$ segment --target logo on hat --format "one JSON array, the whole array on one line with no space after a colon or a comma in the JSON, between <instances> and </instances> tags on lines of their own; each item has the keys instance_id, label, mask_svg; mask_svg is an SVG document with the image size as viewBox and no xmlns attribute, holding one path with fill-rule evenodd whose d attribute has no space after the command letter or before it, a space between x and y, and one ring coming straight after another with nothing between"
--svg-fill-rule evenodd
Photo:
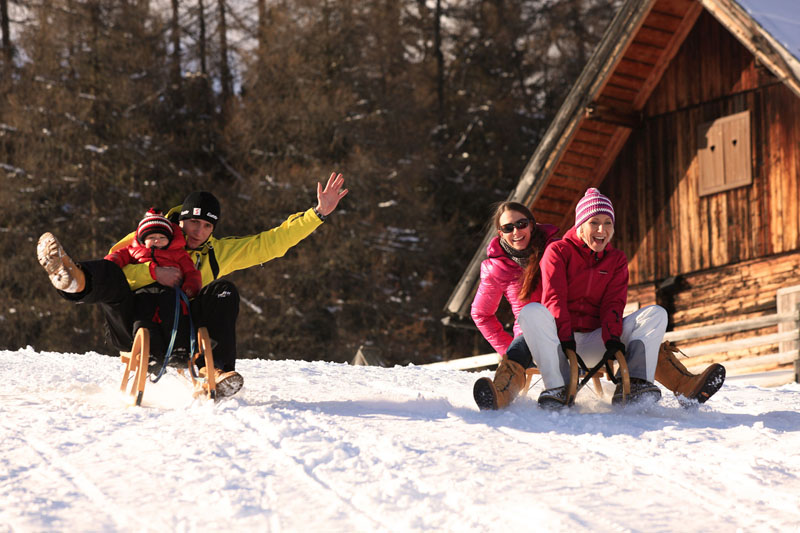
<instances>
[{"instance_id":1,"label":"logo on hat","mask_svg":"<svg viewBox=\"0 0 800 533\"><path fill-rule=\"evenodd\" d=\"M220 208L219 201L211 193L203 191L196 191L188 195L184 201L179 220L193 219L202 219L216 225L220 217Z\"/></svg>"}]
</instances>

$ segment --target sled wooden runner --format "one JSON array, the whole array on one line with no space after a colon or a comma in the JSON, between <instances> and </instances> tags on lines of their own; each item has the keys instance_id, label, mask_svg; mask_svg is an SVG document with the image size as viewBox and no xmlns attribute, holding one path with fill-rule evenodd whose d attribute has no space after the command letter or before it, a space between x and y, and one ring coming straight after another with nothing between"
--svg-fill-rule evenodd
<instances>
[{"instance_id":1,"label":"sled wooden runner","mask_svg":"<svg viewBox=\"0 0 800 533\"><path fill-rule=\"evenodd\" d=\"M577 354L571 350L567 350L567 356L570 366L570 379L567 385L567 396L569 405L573 404L576 395L578 391L578 382L580 375L580 367L577 358ZM630 392L630 377L626 361L622 352L616 352L616 362L619 366L619 372L623 387L623 395L622 404L625 405ZM605 369L601 367L591 378L596 394L602 398L604 394L600 380L601 376L609 377ZM539 370L535 367L526 369L526 382L519 396L526 396L530 388L533 375L540 374Z\"/></svg>"},{"instance_id":2,"label":"sled wooden runner","mask_svg":"<svg viewBox=\"0 0 800 533\"><path fill-rule=\"evenodd\" d=\"M206 327L202 327L198 329L197 336L198 351L190 358L188 371L190 379L195 389L194 397L205 394L208 399L216 400L216 376L213 358L211 340ZM193 373L196 367L195 363L201 354L204 355L204 360L206 372L205 379L200 379Z\"/></svg>"},{"instance_id":3,"label":"sled wooden runner","mask_svg":"<svg viewBox=\"0 0 800 533\"><path fill-rule=\"evenodd\" d=\"M131 383L130 391L130 395L135 397L135 405L139 406L141 403L147 379L147 371L149 363L150 345L150 337L149 330L145 328L140 328L136 333L132 347L131 352L120 352L122 362L126 364L125 370L120 388L120 392L125 392L129 382ZM133 381L130 381L130 377L131 372L135 373Z\"/></svg>"},{"instance_id":4,"label":"sled wooden runner","mask_svg":"<svg viewBox=\"0 0 800 533\"><path fill-rule=\"evenodd\" d=\"M140 328L137 332L130 352L120 352L121 361L126 365L120 388L120 392L126 392L130 383L129 393L133 397L136 406L140 407L148 377L148 368L150 356L150 336L148 328ZM197 332L197 352L190 357L188 364L188 377L194 388L194 397L204 395L212 400L216 400L216 388L212 344L206 327L200 327ZM206 372L205 379L197 375L195 363L202 354L206 369L213 369ZM181 368L178 372L185 377ZM135 374L131 380L131 373Z\"/></svg>"}]
</instances>

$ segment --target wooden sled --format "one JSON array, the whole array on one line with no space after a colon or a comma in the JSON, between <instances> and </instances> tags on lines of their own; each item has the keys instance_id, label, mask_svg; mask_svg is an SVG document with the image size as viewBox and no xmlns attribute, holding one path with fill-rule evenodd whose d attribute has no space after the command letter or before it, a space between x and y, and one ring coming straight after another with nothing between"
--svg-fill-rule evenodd
<instances>
[{"instance_id":1,"label":"wooden sled","mask_svg":"<svg viewBox=\"0 0 800 533\"><path fill-rule=\"evenodd\" d=\"M580 367L577 358L577 354L571 350L566 351L568 360L570 364L570 379L567 385L567 395L568 405L572 405L579 390ZM619 366L619 371L623 386L623 392L622 405L627 404L627 399L630 393L630 378L627 364L623 354L619 350L616 354L616 362ZM595 374L591 376L591 380L594 386L595 391L600 398L604 397L604 392L600 381L600 377L605 376L610 379L605 368L601 368ZM519 396L526 396L531 387L531 382L534 374L541 374L537 368L526 369L526 382Z\"/></svg>"},{"instance_id":2,"label":"wooden sled","mask_svg":"<svg viewBox=\"0 0 800 533\"><path fill-rule=\"evenodd\" d=\"M566 350L567 355L570 365L570 381L567 388L567 397L568 405L572 405L579 390L586 382L585 377L579 384L579 375L580 367L578 361L577 354L572 350ZM622 351L617 351L615 355L616 364L619 365L619 372L623 387L622 401L621 404L625 405L630 392L630 376L626 360ZM605 368L599 368L592 376L595 388L599 396L604 396L601 388L598 374L604 374L608 379L612 379Z\"/></svg>"},{"instance_id":3,"label":"wooden sled","mask_svg":"<svg viewBox=\"0 0 800 533\"><path fill-rule=\"evenodd\" d=\"M140 407L148 377L148 369L150 354L150 331L146 328L140 328L137 332L130 352L120 352L121 361L126 365L120 388L120 392L125 392L130 382L130 396L135 397L134 404ZM197 332L197 345L198 351L190 357L188 364L188 377L183 374L183 369L179 369L179 374L190 380L194 388L195 397L203 395L212 400L216 400L216 393L215 372L207 372L205 379L197 377L195 362L203 354L206 369L214 369L213 355L210 338L206 327L200 327ZM131 373L135 374L131 381Z\"/></svg>"}]
</instances>

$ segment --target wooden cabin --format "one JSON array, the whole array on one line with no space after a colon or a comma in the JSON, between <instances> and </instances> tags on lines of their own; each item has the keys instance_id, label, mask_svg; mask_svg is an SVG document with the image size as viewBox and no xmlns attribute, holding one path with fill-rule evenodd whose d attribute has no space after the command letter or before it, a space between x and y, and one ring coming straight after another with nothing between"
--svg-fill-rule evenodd
<instances>
[{"instance_id":1,"label":"wooden cabin","mask_svg":"<svg viewBox=\"0 0 800 533\"><path fill-rule=\"evenodd\" d=\"M800 24L800 3L771 0L629 0L621 8L534 153L509 199L529 204L538 221L556 224L566 231L574 222L574 207L588 187L597 187L614 201L616 215L615 245L627 254L630 272L629 307L661 303L671 314L671 331L796 311L800 271ZM447 304L446 312L467 319L491 231L484 239ZM760 366L773 368L791 361L777 342L760 348L734 349L697 359L697 365L783 351L784 357ZM749 335L796 328L794 323L764 326ZM698 342L722 342L746 335L731 332Z\"/></svg>"}]
</instances>

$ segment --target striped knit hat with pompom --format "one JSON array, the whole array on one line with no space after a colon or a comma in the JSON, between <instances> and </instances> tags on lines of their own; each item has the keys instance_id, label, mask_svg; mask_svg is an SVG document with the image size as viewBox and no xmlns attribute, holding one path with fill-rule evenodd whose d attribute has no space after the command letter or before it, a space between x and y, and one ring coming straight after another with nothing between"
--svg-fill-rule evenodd
<instances>
[{"instance_id":1,"label":"striped knit hat with pompom","mask_svg":"<svg viewBox=\"0 0 800 533\"><path fill-rule=\"evenodd\" d=\"M173 237L173 230L172 225L167 218L164 217L160 211L150 208L147 212L144 217L139 223L137 229L136 238L143 245L146 237L151 234L158 233L165 235L170 242Z\"/></svg>"},{"instance_id":2,"label":"striped knit hat with pompom","mask_svg":"<svg viewBox=\"0 0 800 533\"><path fill-rule=\"evenodd\" d=\"M607 214L612 220L612 225L615 221L614 208L609 198L600 193L598 189L594 188L589 188L582 199L577 204L576 209L575 228L580 226L592 217L601 214Z\"/></svg>"}]
</instances>

